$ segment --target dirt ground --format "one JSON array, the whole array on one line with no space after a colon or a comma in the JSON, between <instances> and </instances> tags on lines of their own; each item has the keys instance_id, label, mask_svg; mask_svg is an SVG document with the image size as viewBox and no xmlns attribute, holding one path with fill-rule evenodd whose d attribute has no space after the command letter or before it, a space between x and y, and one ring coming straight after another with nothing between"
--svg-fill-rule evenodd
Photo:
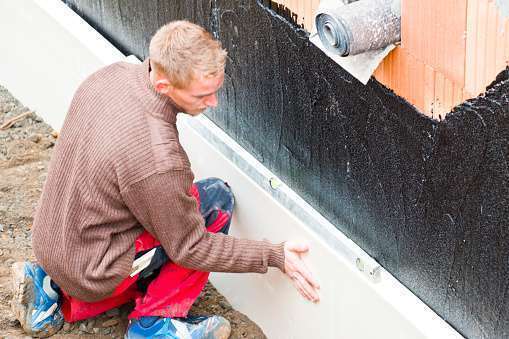
<instances>
[{"instance_id":1,"label":"dirt ground","mask_svg":"<svg viewBox=\"0 0 509 339\"><path fill-rule=\"evenodd\" d=\"M18 322L10 311L11 290L10 283L10 267L15 261L35 260L31 247L31 235L32 215L42 189L46 176L48 164L57 135L53 131L42 119L19 102L4 88L0 86L0 126L25 113L23 117L8 128L0 131L0 338L25 338ZM228 319L232 326L232 334L230 338L266 338L261 329L244 315L234 310L225 298L217 292L209 282L190 312L193 315L205 315L214 314L221 315ZM120 308L112 310L93 319L74 323L66 323L60 332L53 337L68 338L85 337L122 338L127 324L127 317L132 305L126 305Z\"/></svg>"}]
</instances>

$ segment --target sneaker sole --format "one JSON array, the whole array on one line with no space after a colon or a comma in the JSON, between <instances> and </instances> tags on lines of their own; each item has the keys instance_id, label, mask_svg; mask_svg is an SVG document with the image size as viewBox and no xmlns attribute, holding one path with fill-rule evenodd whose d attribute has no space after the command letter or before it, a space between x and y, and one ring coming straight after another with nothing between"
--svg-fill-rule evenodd
<instances>
[{"instance_id":1,"label":"sneaker sole","mask_svg":"<svg viewBox=\"0 0 509 339\"><path fill-rule=\"evenodd\" d=\"M24 269L24 263L18 262L13 264L11 268L12 280L12 286L13 298L11 304L12 311L20 323L26 334L31 334L31 328L27 317L28 311L27 306L34 297L33 294L33 280L25 276Z\"/></svg>"},{"instance_id":2,"label":"sneaker sole","mask_svg":"<svg viewBox=\"0 0 509 339\"><path fill-rule=\"evenodd\" d=\"M219 321L222 323L218 326L217 324L214 326L217 326L212 332L207 333L207 335L203 338L206 339L228 339L230 336L231 332L231 328L230 323L224 318Z\"/></svg>"},{"instance_id":3,"label":"sneaker sole","mask_svg":"<svg viewBox=\"0 0 509 339\"><path fill-rule=\"evenodd\" d=\"M230 337L231 331L230 327L228 326L224 326L217 329L212 333L208 334L206 337L206 339L227 339Z\"/></svg>"},{"instance_id":4,"label":"sneaker sole","mask_svg":"<svg viewBox=\"0 0 509 339\"><path fill-rule=\"evenodd\" d=\"M26 334L34 337L43 338L50 336L56 333L61 328L56 328L50 324L40 331L34 332L31 327L31 316L33 308L29 306L33 304L34 296L33 282L31 278L26 276L24 270L25 262L17 262L12 265L11 269L13 298L11 304L11 309L14 314L16 319L20 322L21 326Z\"/></svg>"}]
</instances>

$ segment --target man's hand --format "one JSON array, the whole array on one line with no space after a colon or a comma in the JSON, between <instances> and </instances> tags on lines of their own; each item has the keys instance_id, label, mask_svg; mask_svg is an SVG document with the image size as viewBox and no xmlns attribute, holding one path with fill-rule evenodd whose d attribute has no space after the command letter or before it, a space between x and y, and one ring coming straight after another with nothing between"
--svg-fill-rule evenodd
<instances>
[{"instance_id":1,"label":"man's hand","mask_svg":"<svg viewBox=\"0 0 509 339\"><path fill-rule=\"evenodd\" d=\"M289 276L295 287L301 294L305 298L315 303L319 301L318 290L320 288L318 284L303 261L302 256L304 253L308 252L309 248L307 244L299 242L293 242L289 241L284 244L285 262L284 266L285 270L285 274Z\"/></svg>"}]
</instances>

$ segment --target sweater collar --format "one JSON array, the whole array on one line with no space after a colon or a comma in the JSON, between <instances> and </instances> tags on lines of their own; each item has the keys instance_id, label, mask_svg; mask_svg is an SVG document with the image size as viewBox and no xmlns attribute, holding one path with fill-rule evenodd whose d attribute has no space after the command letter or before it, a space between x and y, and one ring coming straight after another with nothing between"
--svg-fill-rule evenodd
<instances>
[{"instance_id":1,"label":"sweater collar","mask_svg":"<svg viewBox=\"0 0 509 339\"><path fill-rule=\"evenodd\" d=\"M182 109L170 98L157 92L156 91L151 82L149 77L150 67L149 59L148 58L142 63L134 66L135 84L137 93L140 93L139 98L146 108L149 113L156 117L171 123L176 123L176 116L178 112L182 112Z\"/></svg>"}]
</instances>

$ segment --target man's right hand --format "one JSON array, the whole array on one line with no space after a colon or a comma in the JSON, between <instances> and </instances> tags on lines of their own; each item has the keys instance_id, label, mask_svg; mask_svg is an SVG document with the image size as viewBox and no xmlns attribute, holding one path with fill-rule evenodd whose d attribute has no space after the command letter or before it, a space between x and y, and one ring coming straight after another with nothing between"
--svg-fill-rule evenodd
<instances>
[{"instance_id":1,"label":"man's right hand","mask_svg":"<svg viewBox=\"0 0 509 339\"><path fill-rule=\"evenodd\" d=\"M300 242L295 242L289 241L284 244L285 262L284 266L285 270L285 274L290 277L295 287L301 294L305 298L315 303L319 301L318 290L320 287L303 261L302 256L304 253L308 252L309 248L307 244Z\"/></svg>"}]
</instances>

